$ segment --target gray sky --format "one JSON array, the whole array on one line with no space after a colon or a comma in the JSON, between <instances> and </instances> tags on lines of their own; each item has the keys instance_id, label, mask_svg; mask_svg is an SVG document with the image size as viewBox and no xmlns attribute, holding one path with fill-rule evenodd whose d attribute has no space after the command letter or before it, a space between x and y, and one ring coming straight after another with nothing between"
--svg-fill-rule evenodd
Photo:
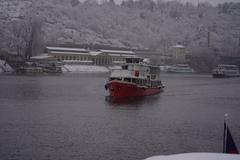
<instances>
[{"instance_id":1,"label":"gray sky","mask_svg":"<svg viewBox=\"0 0 240 160\"><path fill-rule=\"evenodd\" d=\"M240 0L176 0L182 2L188 2L186 1L191 2L194 4L196 4L200 2L208 2L214 5L216 5L220 3L227 2L240 2ZM122 0L113 0L117 3L121 3ZM103 0L96 0L99 1L105 1ZM163 0L166 1L172 1L170 0ZM81 0L79 1L83 1L85 0Z\"/></svg>"}]
</instances>

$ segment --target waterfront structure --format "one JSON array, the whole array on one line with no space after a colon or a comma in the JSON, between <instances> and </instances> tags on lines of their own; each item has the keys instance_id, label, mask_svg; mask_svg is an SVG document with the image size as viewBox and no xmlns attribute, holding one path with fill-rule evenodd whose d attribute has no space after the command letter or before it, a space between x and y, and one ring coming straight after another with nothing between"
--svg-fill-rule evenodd
<instances>
[{"instance_id":1,"label":"waterfront structure","mask_svg":"<svg viewBox=\"0 0 240 160\"><path fill-rule=\"evenodd\" d=\"M132 51L118 50L106 50L102 49L98 50L89 50L81 48L75 48L57 47L46 47L46 51L49 55L54 57L60 61L63 61L64 63L71 64L80 64L95 65L106 66L113 65L117 65L125 63L125 59L128 57L135 57L136 53Z\"/></svg>"},{"instance_id":2,"label":"waterfront structure","mask_svg":"<svg viewBox=\"0 0 240 160\"><path fill-rule=\"evenodd\" d=\"M189 64L175 64L177 65L168 66L167 70L166 71L170 73L195 73L194 69L189 66Z\"/></svg>"},{"instance_id":3,"label":"waterfront structure","mask_svg":"<svg viewBox=\"0 0 240 160\"><path fill-rule=\"evenodd\" d=\"M62 64L53 56L46 54L41 54L41 55L29 57L31 58L26 62L25 61L24 65L19 67L15 70L17 74L28 74L45 73L62 73L62 67L61 69Z\"/></svg>"},{"instance_id":4,"label":"waterfront structure","mask_svg":"<svg viewBox=\"0 0 240 160\"><path fill-rule=\"evenodd\" d=\"M173 48L172 55L173 53L173 58L178 62L186 62L186 51L185 46L178 44L172 47Z\"/></svg>"}]
</instances>

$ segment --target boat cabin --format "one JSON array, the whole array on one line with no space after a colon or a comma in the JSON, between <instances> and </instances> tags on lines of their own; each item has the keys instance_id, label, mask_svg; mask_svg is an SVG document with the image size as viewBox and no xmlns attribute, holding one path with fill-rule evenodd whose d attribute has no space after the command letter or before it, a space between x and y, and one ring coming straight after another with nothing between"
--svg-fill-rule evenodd
<instances>
[{"instance_id":1,"label":"boat cabin","mask_svg":"<svg viewBox=\"0 0 240 160\"><path fill-rule=\"evenodd\" d=\"M142 63L144 59L139 57L133 57L129 58L126 58L126 63L129 64L137 64Z\"/></svg>"},{"instance_id":2,"label":"boat cabin","mask_svg":"<svg viewBox=\"0 0 240 160\"><path fill-rule=\"evenodd\" d=\"M128 83L133 83L141 86L154 87L161 85L160 76L160 68L157 66L153 66L146 64L143 63L143 58L126 58L126 64L122 65L122 68L120 69L116 69L112 70L109 80L110 81L116 80L121 81Z\"/></svg>"},{"instance_id":3,"label":"boat cabin","mask_svg":"<svg viewBox=\"0 0 240 160\"><path fill-rule=\"evenodd\" d=\"M217 68L218 69L233 70L238 70L238 66L234 65L227 65L221 64L223 65L218 65Z\"/></svg>"},{"instance_id":4,"label":"boat cabin","mask_svg":"<svg viewBox=\"0 0 240 160\"><path fill-rule=\"evenodd\" d=\"M240 75L239 67L235 65L231 65L221 64L222 65L218 65L213 71L213 76L214 78L229 77L239 77Z\"/></svg>"}]
</instances>

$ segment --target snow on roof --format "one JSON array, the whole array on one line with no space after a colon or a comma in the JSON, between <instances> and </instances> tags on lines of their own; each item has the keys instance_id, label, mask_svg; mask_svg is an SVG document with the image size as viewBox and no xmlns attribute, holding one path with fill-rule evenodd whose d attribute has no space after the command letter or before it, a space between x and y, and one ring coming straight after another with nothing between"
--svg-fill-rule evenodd
<instances>
[{"instance_id":1,"label":"snow on roof","mask_svg":"<svg viewBox=\"0 0 240 160\"><path fill-rule=\"evenodd\" d=\"M172 46L175 48L185 48L185 46L177 44L178 45Z\"/></svg>"},{"instance_id":2,"label":"snow on roof","mask_svg":"<svg viewBox=\"0 0 240 160\"><path fill-rule=\"evenodd\" d=\"M87 52L89 51L83 48L73 48L59 47L46 47L47 49L51 51L51 50L64 51L70 51L83 52Z\"/></svg>"},{"instance_id":3,"label":"snow on roof","mask_svg":"<svg viewBox=\"0 0 240 160\"><path fill-rule=\"evenodd\" d=\"M63 60L63 62L78 62L91 63L94 61L90 60Z\"/></svg>"},{"instance_id":4,"label":"snow on roof","mask_svg":"<svg viewBox=\"0 0 240 160\"><path fill-rule=\"evenodd\" d=\"M222 64L217 65L220 67L220 66L225 67L239 67L236 65L234 65Z\"/></svg>"},{"instance_id":5,"label":"snow on roof","mask_svg":"<svg viewBox=\"0 0 240 160\"><path fill-rule=\"evenodd\" d=\"M120 54L134 54L136 53L132 51L128 51L114 50L101 50L99 51L107 53Z\"/></svg>"},{"instance_id":6,"label":"snow on roof","mask_svg":"<svg viewBox=\"0 0 240 160\"><path fill-rule=\"evenodd\" d=\"M103 52L97 51L91 51L89 54L93 56L96 56L102 53Z\"/></svg>"},{"instance_id":7,"label":"snow on roof","mask_svg":"<svg viewBox=\"0 0 240 160\"><path fill-rule=\"evenodd\" d=\"M123 55L119 54L107 54L110 56L123 56ZM135 55L131 55L125 54L124 55L124 57L135 57Z\"/></svg>"},{"instance_id":8,"label":"snow on roof","mask_svg":"<svg viewBox=\"0 0 240 160\"><path fill-rule=\"evenodd\" d=\"M50 55L51 54L58 54L71 55L90 55L90 53L86 52L88 53L82 52L71 52L57 51L51 51Z\"/></svg>"},{"instance_id":9,"label":"snow on roof","mask_svg":"<svg viewBox=\"0 0 240 160\"><path fill-rule=\"evenodd\" d=\"M35 59L33 60L42 59L53 58L53 56L46 54L41 54L43 55L33 56L29 58L31 59Z\"/></svg>"},{"instance_id":10,"label":"snow on roof","mask_svg":"<svg viewBox=\"0 0 240 160\"><path fill-rule=\"evenodd\" d=\"M164 156L156 156L145 159L146 160L240 160L240 155L235 154L231 154L215 153L183 153L185 154L180 154Z\"/></svg>"}]
</instances>

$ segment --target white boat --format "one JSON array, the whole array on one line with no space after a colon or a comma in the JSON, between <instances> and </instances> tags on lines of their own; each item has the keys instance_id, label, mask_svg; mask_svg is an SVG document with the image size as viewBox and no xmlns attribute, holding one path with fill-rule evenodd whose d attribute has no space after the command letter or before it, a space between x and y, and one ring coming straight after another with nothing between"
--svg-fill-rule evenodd
<instances>
[{"instance_id":1,"label":"white boat","mask_svg":"<svg viewBox=\"0 0 240 160\"><path fill-rule=\"evenodd\" d=\"M194 69L193 69L187 64L176 64L178 65L170 66L168 67L167 72L174 73L195 73Z\"/></svg>"},{"instance_id":2,"label":"white boat","mask_svg":"<svg viewBox=\"0 0 240 160\"><path fill-rule=\"evenodd\" d=\"M160 93L163 89L164 87L161 82L160 77L160 68L157 66L150 65L145 63L142 58L134 57L135 58L131 57L132 58L126 58L126 63L122 65L122 69L113 69L106 85L105 84L105 89L108 90L111 97L119 98L122 97L138 97L147 96Z\"/></svg>"},{"instance_id":3,"label":"white boat","mask_svg":"<svg viewBox=\"0 0 240 160\"><path fill-rule=\"evenodd\" d=\"M230 65L223 64L219 65L214 69L212 74L214 78L220 78L235 77L239 77L240 75L239 67L235 65Z\"/></svg>"},{"instance_id":4,"label":"white boat","mask_svg":"<svg viewBox=\"0 0 240 160\"><path fill-rule=\"evenodd\" d=\"M232 154L216 153L183 153L185 154L180 154L160 156L156 156L145 159L147 160L238 160L240 159L240 155L236 154Z\"/></svg>"}]
</instances>

